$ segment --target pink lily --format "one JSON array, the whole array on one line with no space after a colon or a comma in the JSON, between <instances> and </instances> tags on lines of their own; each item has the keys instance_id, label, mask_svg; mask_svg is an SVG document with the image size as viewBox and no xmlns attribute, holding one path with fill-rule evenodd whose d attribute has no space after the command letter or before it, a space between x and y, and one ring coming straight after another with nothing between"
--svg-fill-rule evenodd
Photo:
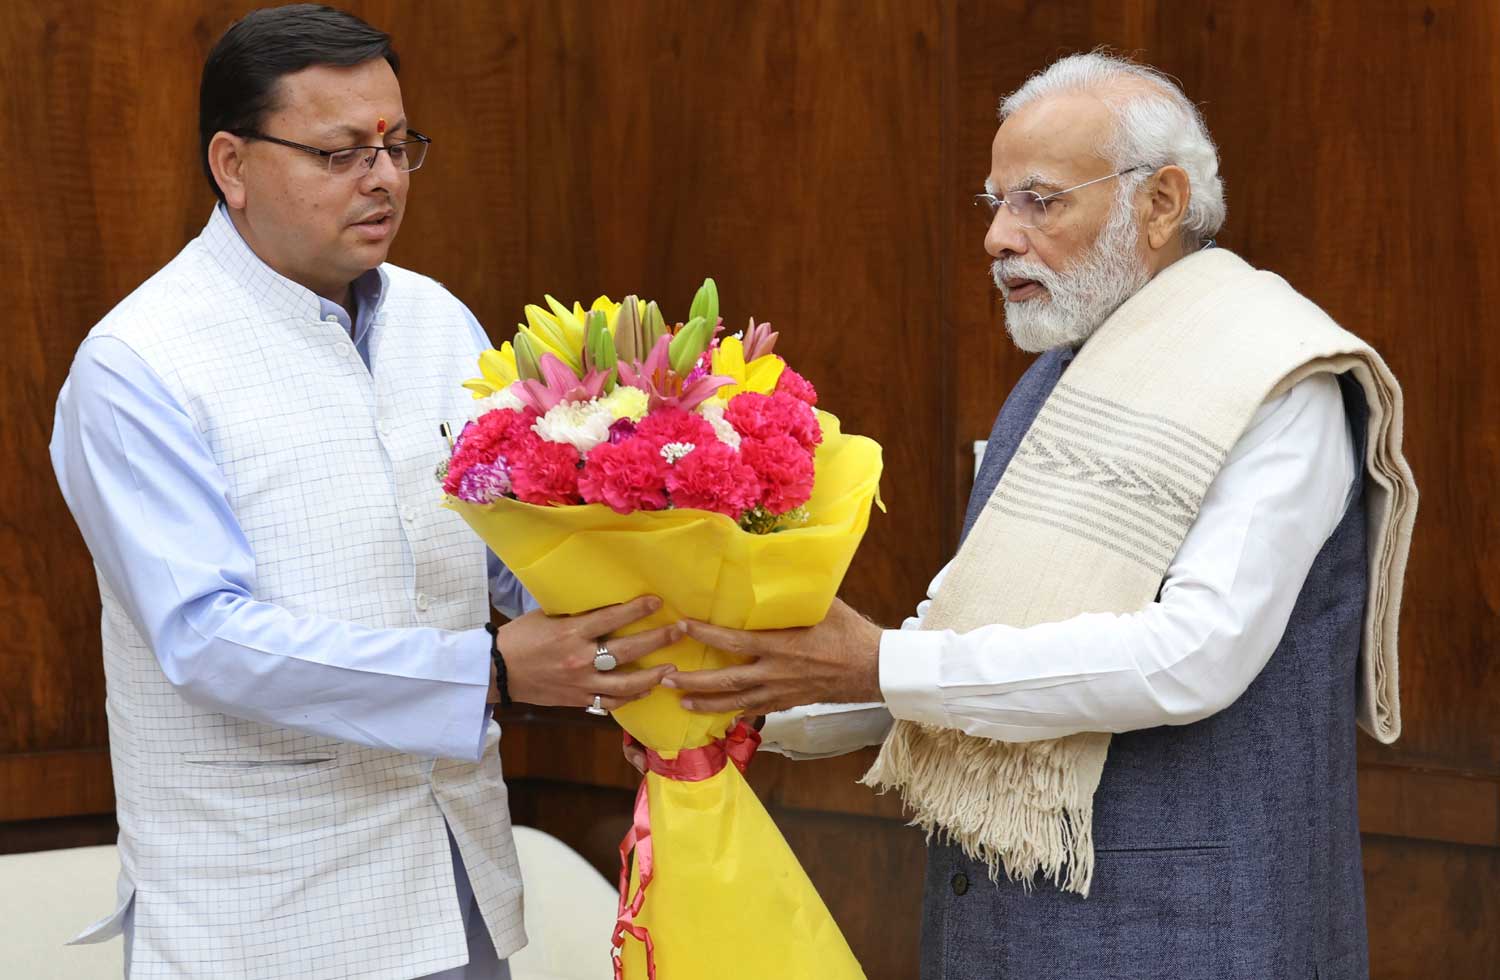
<instances>
[{"instance_id":1,"label":"pink lily","mask_svg":"<svg viewBox=\"0 0 1500 980\"><path fill-rule=\"evenodd\" d=\"M591 370L581 380L572 369L555 356L549 353L542 356L539 367L544 379L518 381L511 388L522 403L543 415L558 403L588 401L601 396L609 376L608 371Z\"/></svg>"},{"instance_id":2,"label":"pink lily","mask_svg":"<svg viewBox=\"0 0 1500 980\"><path fill-rule=\"evenodd\" d=\"M721 387L733 383L733 379L720 375L705 375L689 380L678 375L670 369L669 351L671 336L660 337L645 360L637 363L619 362L618 367L620 382L646 392L649 396L648 409L653 411L661 407L677 407L691 412Z\"/></svg>"}]
</instances>

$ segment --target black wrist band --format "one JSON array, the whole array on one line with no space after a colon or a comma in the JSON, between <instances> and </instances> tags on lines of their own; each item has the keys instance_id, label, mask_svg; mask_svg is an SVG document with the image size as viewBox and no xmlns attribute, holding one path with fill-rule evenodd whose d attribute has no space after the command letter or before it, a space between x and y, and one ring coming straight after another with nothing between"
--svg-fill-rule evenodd
<instances>
[{"instance_id":1,"label":"black wrist band","mask_svg":"<svg viewBox=\"0 0 1500 980\"><path fill-rule=\"evenodd\" d=\"M498 627L492 622L487 622L483 626L492 638L491 651L492 662L495 668L496 684L500 697L500 707L509 708L513 702L508 691L508 683L507 668L498 644Z\"/></svg>"}]
</instances>

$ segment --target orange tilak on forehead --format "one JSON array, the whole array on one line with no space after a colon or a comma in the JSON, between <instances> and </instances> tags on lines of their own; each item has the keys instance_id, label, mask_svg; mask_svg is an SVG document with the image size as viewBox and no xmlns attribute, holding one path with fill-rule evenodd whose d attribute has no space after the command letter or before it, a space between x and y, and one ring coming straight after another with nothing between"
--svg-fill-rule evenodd
<instances>
[{"instance_id":1,"label":"orange tilak on forehead","mask_svg":"<svg viewBox=\"0 0 1500 980\"><path fill-rule=\"evenodd\" d=\"M385 133L387 126L387 120L383 117L379 117L377 121L377 125L376 129L377 135L382 135Z\"/></svg>"}]
</instances>

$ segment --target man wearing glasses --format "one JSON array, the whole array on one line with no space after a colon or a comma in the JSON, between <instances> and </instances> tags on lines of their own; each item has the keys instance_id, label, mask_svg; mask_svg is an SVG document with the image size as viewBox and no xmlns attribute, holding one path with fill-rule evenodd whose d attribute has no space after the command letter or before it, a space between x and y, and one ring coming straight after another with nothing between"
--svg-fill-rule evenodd
<instances>
[{"instance_id":1,"label":"man wearing glasses","mask_svg":"<svg viewBox=\"0 0 1500 980\"><path fill-rule=\"evenodd\" d=\"M1384 742L1399 734L1395 629L1416 493L1400 450L1401 392L1378 355L1281 280L1210 244L1226 217L1217 153L1199 112L1168 77L1133 62L1098 53L1065 57L1003 101L981 211L1007 327L1019 348L1041 354L1010 394L995 422L970 501L958 550L901 630L881 630L838 601L820 626L755 634L689 623L689 635L747 658L747 665L666 677L692 709L766 714L765 746L797 756L827 755L883 742L867 784L898 791L930 836L922 931L922 978L1344 980L1368 976L1355 784L1356 722Z\"/></svg>"},{"instance_id":2,"label":"man wearing glasses","mask_svg":"<svg viewBox=\"0 0 1500 980\"><path fill-rule=\"evenodd\" d=\"M425 163L432 142L408 125L389 38L356 18L325 7L291 6L254 12L230 28L206 60L200 97L201 160L218 201L201 235L100 322L81 346L59 399L51 454L59 483L97 565L122 868L117 911L78 938L98 942L124 931L127 976L492 980L507 975L503 959L524 944L520 882L492 711L508 701L612 708L654 687L664 670L606 674L592 667L595 639L643 616L650 598L566 620L525 612L531 600L457 517L440 507L432 470L447 449L439 425L466 419L472 403L461 387L489 342L466 308L434 281L384 262L404 215L410 174ZM611 645L616 662L631 661L673 639L670 627ZM490 635L489 600L515 619Z\"/></svg>"}]
</instances>

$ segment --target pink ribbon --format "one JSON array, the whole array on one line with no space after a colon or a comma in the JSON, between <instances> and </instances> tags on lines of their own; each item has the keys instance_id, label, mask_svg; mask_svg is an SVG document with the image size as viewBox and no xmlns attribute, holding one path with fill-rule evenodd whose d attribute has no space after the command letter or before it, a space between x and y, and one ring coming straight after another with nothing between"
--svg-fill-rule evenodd
<instances>
[{"instance_id":1,"label":"pink ribbon","mask_svg":"<svg viewBox=\"0 0 1500 980\"><path fill-rule=\"evenodd\" d=\"M632 826L620 844L621 865L618 916L612 937L614 980L623 980L622 948L627 934L645 945L648 980L656 980L654 944L647 928L635 922L644 902L647 888L654 874L654 866L647 781L643 778L636 797ZM730 761L743 774L761 741L761 736L741 720L722 738L699 748L682 750L675 759L665 759L649 747L645 748L648 771L669 779L692 782L703 781L715 775ZM639 883L633 900L629 894L630 856L634 851L639 875ZM627 731L623 736L626 746L638 743Z\"/></svg>"}]
</instances>

